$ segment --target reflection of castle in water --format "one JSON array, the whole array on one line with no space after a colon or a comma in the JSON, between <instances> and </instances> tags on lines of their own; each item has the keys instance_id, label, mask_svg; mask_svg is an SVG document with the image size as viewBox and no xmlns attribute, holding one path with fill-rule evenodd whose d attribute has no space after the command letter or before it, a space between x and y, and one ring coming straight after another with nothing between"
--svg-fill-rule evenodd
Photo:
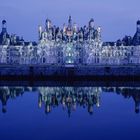
<instances>
[{"instance_id":1,"label":"reflection of castle in water","mask_svg":"<svg viewBox=\"0 0 140 140\"><path fill-rule=\"evenodd\" d=\"M113 92L114 94L114 92L125 97L127 99L133 98L133 99L135 103L135 112L138 113L139 113L140 99L140 88L125 88L121 87L123 88L105 88L104 90L107 92Z\"/></svg>"},{"instance_id":2,"label":"reflection of castle in water","mask_svg":"<svg viewBox=\"0 0 140 140\"><path fill-rule=\"evenodd\" d=\"M45 108L45 112L46 114L51 112L55 107L62 106L63 109L67 111L69 116L70 116L71 112L76 110L77 107L81 107L86 108L89 113L92 114L94 105L96 105L98 108L100 105L100 96L102 92L110 92L120 94L124 96L126 98L130 98L132 97L135 103L135 112L138 113L139 113L140 100L140 89L138 88L111 88L91 87L40 87L33 89L34 88L15 87L1 87L0 90L0 99L2 103L2 112L5 113L6 111L7 101L11 99L15 99L17 97L22 95L27 91L33 91L31 92L37 91L38 93L38 104L40 108L43 107Z\"/></svg>"},{"instance_id":3,"label":"reflection of castle in water","mask_svg":"<svg viewBox=\"0 0 140 140\"><path fill-rule=\"evenodd\" d=\"M81 106L85 108L87 108L88 111L91 115L93 112L93 107L95 104L98 108L100 105L100 98L101 88L89 87L63 87L61 88L58 87L54 88L40 88L39 91L40 91L39 98L39 107L41 107L43 102L45 105L45 112L47 113L51 112L52 108L61 104L63 108L63 109L68 111L68 115L70 116L71 112L75 110L76 110L77 106Z\"/></svg>"},{"instance_id":4,"label":"reflection of castle in water","mask_svg":"<svg viewBox=\"0 0 140 140\"><path fill-rule=\"evenodd\" d=\"M1 87L0 90L0 99L2 103L2 112L5 113L6 113L7 110L6 109L7 102L11 97L11 99L15 99L16 97L20 96L24 93L23 90L24 92L23 88L19 88L9 87Z\"/></svg>"}]
</instances>

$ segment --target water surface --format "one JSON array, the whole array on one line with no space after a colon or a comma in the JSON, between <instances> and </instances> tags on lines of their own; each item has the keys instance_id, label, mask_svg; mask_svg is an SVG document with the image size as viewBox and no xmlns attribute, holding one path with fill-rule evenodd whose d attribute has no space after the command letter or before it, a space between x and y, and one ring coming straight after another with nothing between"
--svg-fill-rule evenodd
<instances>
[{"instance_id":1,"label":"water surface","mask_svg":"<svg viewBox=\"0 0 140 140\"><path fill-rule=\"evenodd\" d=\"M140 88L136 87L55 87L15 87L2 86L0 89L0 130L0 140L25 140L29 139L40 140L58 140L58 139L62 140L66 139L75 140L96 139L100 140L105 139L116 140L131 139L139 139L140 121L139 107L140 103Z\"/></svg>"}]
</instances>

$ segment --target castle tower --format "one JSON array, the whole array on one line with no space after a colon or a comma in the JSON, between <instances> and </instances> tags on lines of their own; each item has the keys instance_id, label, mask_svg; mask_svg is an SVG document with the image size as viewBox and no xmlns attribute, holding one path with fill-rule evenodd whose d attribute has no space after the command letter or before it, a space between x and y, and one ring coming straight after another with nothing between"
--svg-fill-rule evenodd
<instances>
[{"instance_id":1,"label":"castle tower","mask_svg":"<svg viewBox=\"0 0 140 140\"><path fill-rule=\"evenodd\" d=\"M46 26L46 31L50 31L49 30L52 26L51 20L47 19L46 20L46 24L45 22Z\"/></svg>"},{"instance_id":2,"label":"castle tower","mask_svg":"<svg viewBox=\"0 0 140 140\"><path fill-rule=\"evenodd\" d=\"M92 17L91 20L89 22L89 29L95 28L94 27L94 19Z\"/></svg>"},{"instance_id":3,"label":"castle tower","mask_svg":"<svg viewBox=\"0 0 140 140\"><path fill-rule=\"evenodd\" d=\"M7 33L7 25L6 20L3 20L2 23L2 33Z\"/></svg>"},{"instance_id":4,"label":"castle tower","mask_svg":"<svg viewBox=\"0 0 140 140\"><path fill-rule=\"evenodd\" d=\"M39 40L43 39L42 38L42 34L43 30L42 26L39 26L38 28Z\"/></svg>"},{"instance_id":5,"label":"castle tower","mask_svg":"<svg viewBox=\"0 0 140 140\"><path fill-rule=\"evenodd\" d=\"M136 32L133 38L133 45L138 46L136 45L140 45L140 20L138 20L136 24Z\"/></svg>"},{"instance_id":6,"label":"castle tower","mask_svg":"<svg viewBox=\"0 0 140 140\"><path fill-rule=\"evenodd\" d=\"M74 32L77 32L77 25L78 24L74 23L73 28Z\"/></svg>"},{"instance_id":7,"label":"castle tower","mask_svg":"<svg viewBox=\"0 0 140 140\"><path fill-rule=\"evenodd\" d=\"M66 33L66 28L67 28L65 24L63 24L63 33Z\"/></svg>"},{"instance_id":8,"label":"castle tower","mask_svg":"<svg viewBox=\"0 0 140 140\"><path fill-rule=\"evenodd\" d=\"M101 40L101 29L100 25L97 29L97 38L100 43Z\"/></svg>"}]
</instances>

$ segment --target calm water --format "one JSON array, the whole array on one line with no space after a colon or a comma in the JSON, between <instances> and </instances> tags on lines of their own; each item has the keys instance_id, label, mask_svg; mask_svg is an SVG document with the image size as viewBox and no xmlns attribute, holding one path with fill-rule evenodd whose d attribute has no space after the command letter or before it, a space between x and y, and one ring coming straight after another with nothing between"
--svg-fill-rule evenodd
<instances>
[{"instance_id":1,"label":"calm water","mask_svg":"<svg viewBox=\"0 0 140 140\"><path fill-rule=\"evenodd\" d=\"M0 87L0 140L25 140L29 139L40 140L80 140L93 139L98 140L102 139L115 140L125 140L140 139L140 116L139 112L140 98L140 88L126 87L85 87L33 87L35 88L27 87L6 87Z\"/></svg>"}]
</instances>

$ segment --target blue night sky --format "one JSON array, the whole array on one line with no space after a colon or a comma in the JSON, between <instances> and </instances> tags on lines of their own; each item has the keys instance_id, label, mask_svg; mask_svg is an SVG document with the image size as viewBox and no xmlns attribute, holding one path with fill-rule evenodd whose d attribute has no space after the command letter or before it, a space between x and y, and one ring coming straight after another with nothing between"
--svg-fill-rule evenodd
<instances>
[{"instance_id":1,"label":"blue night sky","mask_svg":"<svg viewBox=\"0 0 140 140\"><path fill-rule=\"evenodd\" d=\"M67 23L67 19L70 14L73 18L73 22L76 22L80 26L87 24L90 18L94 18L96 26L102 26L102 36L104 41L114 41L121 38L125 35L134 35L136 28L136 22L140 17L140 0L101 0L46 0L0 0L0 20L5 19L7 20L8 31L11 35L11 33L15 33L20 36L23 36L25 40L31 41L35 40L36 42L38 37L37 31L38 33L38 25L44 25L44 22L47 17L50 18L55 25L61 26L65 23Z\"/></svg>"}]
</instances>

